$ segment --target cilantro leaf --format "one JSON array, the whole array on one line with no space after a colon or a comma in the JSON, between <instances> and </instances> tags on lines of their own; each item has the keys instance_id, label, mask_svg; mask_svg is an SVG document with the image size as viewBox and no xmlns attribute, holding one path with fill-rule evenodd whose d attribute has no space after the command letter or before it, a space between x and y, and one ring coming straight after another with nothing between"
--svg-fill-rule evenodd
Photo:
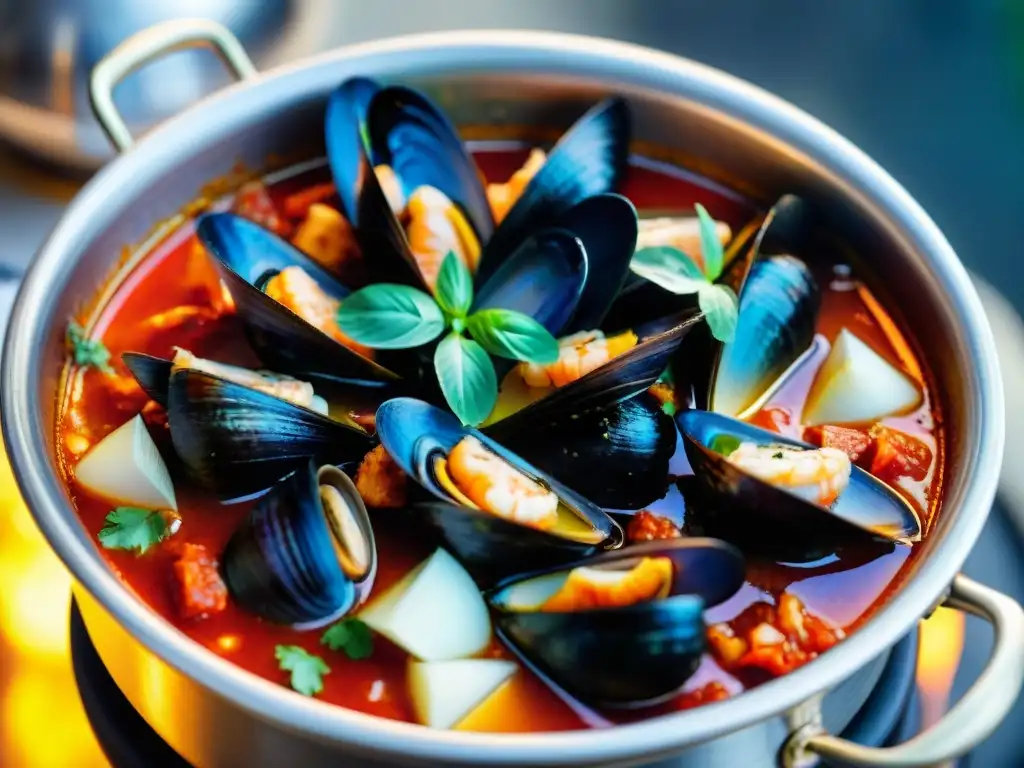
<instances>
[{"instance_id":1,"label":"cilantro leaf","mask_svg":"<svg viewBox=\"0 0 1024 768\"><path fill-rule=\"evenodd\" d=\"M105 373L111 373L113 370L109 364L110 352L99 339L89 339L81 325L72 320L68 324L66 334L66 342L73 361L76 365L86 367L93 367Z\"/></svg>"},{"instance_id":2,"label":"cilantro leaf","mask_svg":"<svg viewBox=\"0 0 1024 768\"><path fill-rule=\"evenodd\" d=\"M309 653L303 648L293 645L275 645L275 656L281 670L290 672L290 685L296 691L307 696L313 696L323 690L323 675L330 673L331 669L320 657Z\"/></svg>"},{"instance_id":3,"label":"cilantro leaf","mask_svg":"<svg viewBox=\"0 0 1024 768\"><path fill-rule=\"evenodd\" d=\"M713 336L719 341L727 344L733 340L738 322L738 300L736 294L727 285L713 284L707 284L698 293L698 303Z\"/></svg>"},{"instance_id":4,"label":"cilantro leaf","mask_svg":"<svg viewBox=\"0 0 1024 768\"><path fill-rule=\"evenodd\" d=\"M371 631L364 622L356 618L346 618L329 627L323 634L320 642L334 651L343 650L351 660L361 660L371 657L373 650L373 639Z\"/></svg>"},{"instance_id":5,"label":"cilantro leaf","mask_svg":"<svg viewBox=\"0 0 1024 768\"><path fill-rule=\"evenodd\" d=\"M137 550L137 554L142 554L173 533L176 526L169 524L167 517L160 512L134 507L117 507L106 516L104 525L97 537L104 548L111 549Z\"/></svg>"}]
</instances>

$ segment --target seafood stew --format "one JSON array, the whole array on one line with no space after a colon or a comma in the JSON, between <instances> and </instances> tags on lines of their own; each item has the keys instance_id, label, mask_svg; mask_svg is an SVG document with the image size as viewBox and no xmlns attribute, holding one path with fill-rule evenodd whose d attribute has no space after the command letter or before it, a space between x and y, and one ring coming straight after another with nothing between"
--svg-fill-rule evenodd
<instances>
[{"instance_id":1,"label":"seafood stew","mask_svg":"<svg viewBox=\"0 0 1024 768\"><path fill-rule=\"evenodd\" d=\"M440 728L524 732L602 727L726 699L808 663L851 633L896 589L940 508L943 453L941 414L927 369L840 244L822 231L811 202L788 196L765 207L679 168L629 154L629 104L614 97L594 106L549 149L464 144L447 118L423 94L358 78L340 85L325 113L328 160L246 184L152 250L84 327L72 321L57 427L63 470L80 517L119 576L150 607L208 650L301 694L375 715Z\"/></svg>"}]
</instances>

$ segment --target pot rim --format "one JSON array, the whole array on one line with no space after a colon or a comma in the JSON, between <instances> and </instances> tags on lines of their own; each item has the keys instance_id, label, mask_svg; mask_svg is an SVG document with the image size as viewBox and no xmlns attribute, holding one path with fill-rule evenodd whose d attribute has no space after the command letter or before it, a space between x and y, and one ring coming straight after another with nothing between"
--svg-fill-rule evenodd
<instances>
[{"instance_id":1,"label":"pot rim","mask_svg":"<svg viewBox=\"0 0 1024 768\"><path fill-rule=\"evenodd\" d=\"M40 528L72 574L124 628L171 666L242 710L285 729L373 754L455 763L590 765L596 762L653 757L738 730L786 710L829 689L877 657L939 603L979 535L995 495L1003 444L1003 395L993 338L982 305L965 269L937 227L908 193L862 151L809 115L761 89L705 65L640 46L593 37L536 31L467 30L402 36L349 46L269 71L254 79L230 86L164 123L96 175L72 202L25 277L11 317L2 363L3 434L20 489ZM561 73L569 59L576 75L684 97L769 135L794 155L837 181L904 250L924 255L935 283L959 318L962 353L968 356L964 387L972 399L965 411L976 415L975 423L958 425L968 450L960 468L967 479L953 520L946 502L947 524L932 533L931 550L886 606L836 648L797 671L727 701L605 730L516 735L441 731L375 717L304 697L251 673L201 647L149 609L115 575L83 532L46 447L53 427L42 419L36 393L44 361L37 351L53 336L53 284L78 253L78 245L98 230L105 200L122 193L138 162L170 169L210 125L218 135L227 135L262 104L283 102L297 91L316 92L325 76L303 78L301 74L331 68L339 82L348 71L410 70L417 65L427 72L518 71ZM397 54L412 55L412 61L397 65L387 60Z\"/></svg>"}]
</instances>

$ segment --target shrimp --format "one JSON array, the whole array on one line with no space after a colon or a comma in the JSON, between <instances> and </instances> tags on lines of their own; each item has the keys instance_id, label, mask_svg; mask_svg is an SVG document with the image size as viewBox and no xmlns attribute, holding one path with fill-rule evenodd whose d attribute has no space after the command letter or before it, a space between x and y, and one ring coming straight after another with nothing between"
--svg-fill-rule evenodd
<instances>
[{"instance_id":1,"label":"shrimp","mask_svg":"<svg viewBox=\"0 0 1024 768\"><path fill-rule=\"evenodd\" d=\"M626 352L638 343L638 338L633 332L627 331L607 339L600 330L581 332L559 339L559 357L556 362L545 365L530 363L520 363L518 367L520 374L529 387L562 387L579 379L618 356Z\"/></svg>"},{"instance_id":2,"label":"shrimp","mask_svg":"<svg viewBox=\"0 0 1024 768\"><path fill-rule=\"evenodd\" d=\"M178 370L188 368L221 378L319 412L327 414L327 402L315 394L312 384L288 376L255 371L245 368L197 357L189 351L178 347L174 347L173 369Z\"/></svg>"},{"instance_id":3,"label":"shrimp","mask_svg":"<svg viewBox=\"0 0 1024 768\"><path fill-rule=\"evenodd\" d=\"M340 302L327 294L312 278L299 267L290 265L268 281L265 287L265 293L307 322L350 349L366 358L372 358L372 349L358 344L342 333L337 324L336 317Z\"/></svg>"},{"instance_id":4,"label":"shrimp","mask_svg":"<svg viewBox=\"0 0 1024 768\"><path fill-rule=\"evenodd\" d=\"M702 270L704 266L700 236L699 220L695 217L661 217L640 220L636 249L652 247L669 246L682 251L693 259ZM732 237L731 228L725 222L715 222L716 233L724 246Z\"/></svg>"},{"instance_id":5,"label":"shrimp","mask_svg":"<svg viewBox=\"0 0 1024 768\"><path fill-rule=\"evenodd\" d=\"M523 474L488 449L475 437L467 436L454 446L448 454L446 466L441 467L441 484L476 507L509 521L541 530L550 530L556 526L559 516L557 495Z\"/></svg>"},{"instance_id":6,"label":"shrimp","mask_svg":"<svg viewBox=\"0 0 1024 768\"><path fill-rule=\"evenodd\" d=\"M833 448L822 448L806 450L782 446L760 446L752 442L742 442L726 459L749 474L810 502L828 507L832 505L848 485L852 469L850 459L843 451Z\"/></svg>"},{"instance_id":7,"label":"shrimp","mask_svg":"<svg viewBox=\"0 0 1024 768\"><path fill-rule=\"evenodd\" d=\"M572 570L558 591L539 606L538 610L545 612L570 612L613 607L624 607L665 597L669 592L674 574L672 561L665 557L644 557L631 569L625 570L579 567Z\"/></svg>"},{"instance_id":8,"label":"shrimp","mask_svg":"<svg viewBox=\"0 0 1024 768\"><path fill-rule=\"evenodd\" d=\"M546 153L542 150L534 148L522 167L513 174L506 183L493 183L488 185L486 191L495 223L500 223L515 204L528 184L544 164L547 158Z\"/></svg>"},{"instance_id":9,"label":"shrimp","mask_svg":"<svg viewBox=\"0 0 1024 768\"><path fill-rule=\"evenodd\" d=\"M359 257L360 252L354 231L347 219L338 211L331 206L320 203L313 203L309 208L305 218L298 228L292 240L295 246L306 253L315 261L329 271L339 273L345 264L352 259Z\"/></svg>"},{"instance_id":10,"label":"shrimp","mask_svg":"<svg viewBox=\"0 0 1024 768\"><path fill-rule=\"evenodd\" d=\"M480 246L472 229L459 209L441 192L433 187L421 186L410 196L407 209L408 223L406 231L411 250L426 284L432 291L436 284L442 264L449 251L454 252L471 272L475 271L480 257Z\"/></svg>"}]
</instances>

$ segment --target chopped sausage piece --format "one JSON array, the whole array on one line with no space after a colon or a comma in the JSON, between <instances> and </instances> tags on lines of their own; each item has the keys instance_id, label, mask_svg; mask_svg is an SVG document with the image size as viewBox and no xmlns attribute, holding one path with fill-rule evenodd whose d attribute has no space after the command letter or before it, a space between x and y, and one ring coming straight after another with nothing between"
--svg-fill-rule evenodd
<instances>
[{"instance_id":1,"label":"chopped sausage piece","mask_svg":"<svg viewBox=\"0 0 1024 768\"><path fill-rule=\"evenodd\" d=\"M228 592L218 572L218 564L215 558L211 556L205 546L187 543L178 547L178 555L172 565L172 593L181 618L186 619L204 618L222 611L227 607Z\"/></svg>"},{"instance_id":2,"label":"chopped sausage piece","mask_svg":"<svg viewBox=\"0 0 1024 768\"><path fill-rule=\"evenodd\" d=\"M507 183L493 183L488 185L486 191L496 225L501 222L518 199L530 181L545 163L547 157L544 151L534 148L521 168L514 173Z\"/></svg>"},{"instance_id":3,"label":"chopped sausage piece","mask_svg":"<svg viewBox=\"0 0 1024 768\"><path fill-rule=\"evenodd\" d=\"M340 274L346 263L360 257L360 250L353 228L345 217L336 209L321 203L314 203L309 207L307 216L299 226L292 240L293 244L308 255L328 271Z\"/></svg>"},{"instance_id":4,"label":"chopped sausage piece","mask_svg":"<svg viewBox=\"0 0 1024 768\"><path fill-rule=\"evenodd\" d=\"M798 597L784 592L775 606L762 602L751 605L730 622L719 623L708 628L707 635L710 648L721 667L732 674L757 671L773 676L781 676L798 668L831 648L846 635L842 629L829 626L825 621L809 613Z\"/></svg>"},{"instance_id":5,"label":"chopped sausage piece","mask_svg":"<svg viewBox=\"0 0 1024 768\"><path fill-rule=\"evenodd\" d=\"M926 479L932 460L931 450L925 443L908 434L876 423L869 432L875 443L875 450L869 468L870 473L884 482L892 484L901 477L908 477L918 482Z\"/></svg>"},{"instance_id":6,"label":"chopped sausage piece","mask_svg":"<svg viewBox=\"0 0 1024 768\"><path fill-rule=\"evenodd\" d=\"M758 411L751 420L751 423L761 428L779 433L785 433L792 423L792 416L789 410L783 407L769 406Z\"/></svg>"},{"instance_id":7,"label":"chopped sausage piece","mask_svg":"<svg viewBox=\"0 0 1024 768\"><path fill-rule=\"evenodd\" d=\"M803 435L804 440L820 447L836 448L846 453L852 463L858 463L862 459L870 460L870 450L872 446L872 438L863 430L828 425L805 428Z\"/></svg>"},{"instance_id":8,"label":"chopped sausage piece","mask_svg":"<svg viewBox=\"0 0 1024 768\"><path fill-rule=\"evenodd\" d=\"M383 445L378 445L365 456L356 474L355 480L357 489L368 507L381 508L400 508L405 505L407 496L407 476L385 450Z\"/></svg>"},{"instance_id":9,"label":"chopped sausage piece","mask_svg":"<svg viewBox=\"0 0 1024 768\"><path fill-rule=\"evenodd\" d=\"M285 236L289 233L290 227L288 223L279 213L264 184L259 180L246 183L237 192L233 208L236 214L259 224L281 236Z\"/></svg>"},{"instance_id":10,"label":"chopped sausage piece","mask_svg":"<svg viewBox=\"0 0 1024 768\"><path fill-rule=\"evenodd\" d=\"M728 699L730 694L727 688L721 683L717 681L712 681L697 689L685 692L676 699L676 707L681 710L692 709L707 704Z\"/></svg>"},{"instance_id":11,"label":"chopped sausage piece","mask_svg":"<svg viewBox=\"0 0 1024 768\"><path fill-rule=\"evenodd\" d=\"M626 529L627 540L632 543L662 539L681 538L681 531L670 519L656 515L646 510L641 510L632 517Z\"/></svg>"},{"instance_id":12,"label":"chopped sausage piece","mask_svg":"<svg viewBox=\"0 0 1024 768\"><path fill-rule=\"evenodd\" d=\"M285 216L292 219L304 219L311 208L316 203L327 203L336 193L336 188L333 182L327 182L306 188L285 197L281 207Z\"/></svg>"}]
</instances>

